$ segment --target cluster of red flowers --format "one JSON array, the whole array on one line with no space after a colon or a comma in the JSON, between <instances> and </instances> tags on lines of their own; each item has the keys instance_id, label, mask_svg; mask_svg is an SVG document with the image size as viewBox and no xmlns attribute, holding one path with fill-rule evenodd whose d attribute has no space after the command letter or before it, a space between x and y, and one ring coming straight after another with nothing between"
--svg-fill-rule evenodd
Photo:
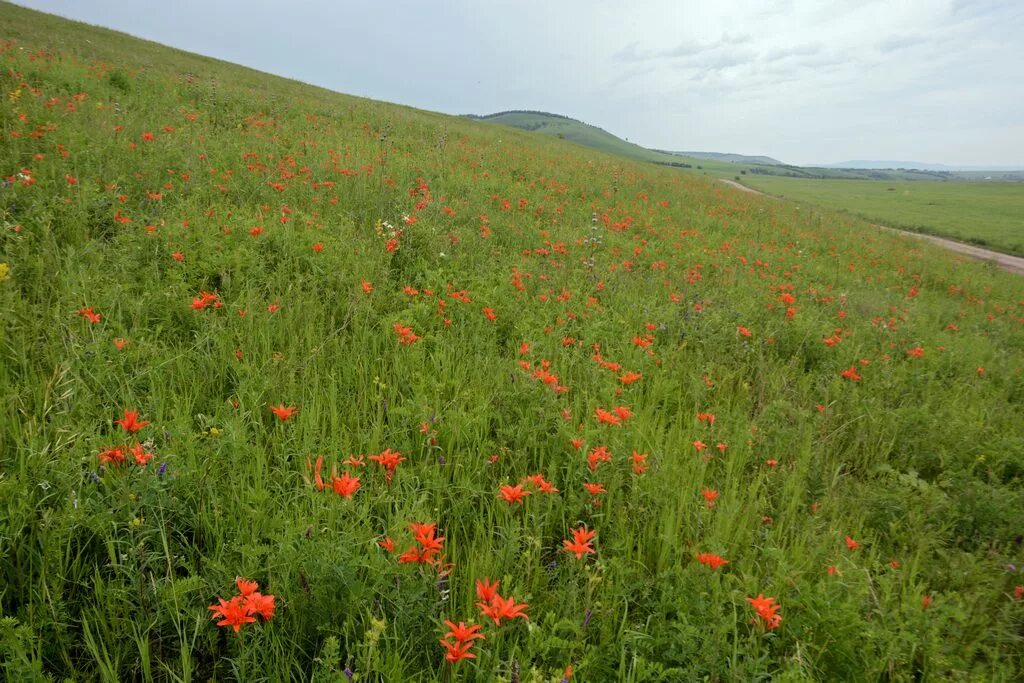
<instances>
[{"instance_id":1,"label":"cluster of red flowers","mask_svg":"<svg viewBox=\"0 0 1024 683\"><path fill-rule=\"evenodd\" d=\"M782 617L778 612L781 606L776 603L775 598L768 597L758 594L757 598L746 598L746 601L751 604L766 629L772 630L780 626L782 621Z\"/></svg>"},{"instance_id":2,"label":"cluster of red flowers","mask_svg":"<svg viewBox=\"0 0 1024 683\"><path fill-rule=\"evenodd\" d=\"M593 448L588 452L587 457L588 467L592 472L597 470L602 463L611 462L612 458L611 454L606 446L601 445Z\"/></svg>"},{"instance_id":3,"label":"cluster of red flowers","mask_svg":"<svg viewBox=\"0 0 1024 683\"><path fill-rule=\"evenodd\" d=\"M261 617L263 621L268 621L274 616L275 608L275 596L262 594L258 591L259 587L258 583L241 578L236 578L236 584L240 593L228 600L218 597L218 604L211 605L207 608L213 613L211 618L218 619L217 626L230 626L237 633L244 624L256 622L256 616Z\"/></svg>"},{"instance_id":4,"label":"cluster of red flowers","mask_svg":"<svg viewBox=\"0 0 1024 683\"><path fill-rule=\"evenodd\" d=\"M442 562L440 555L445 537L436 537L436 524L414 523L409 524L414 536L415 544L398 558L399 563L411 563L430 564L439 566Z\"/></svg>"},{"instance_id":5,"label":"cluster of red flowers","mask_svg":"<svg viewBox=\"0 0 1024 683\"><path fill-rule=\"evenodd\" d=\"M620 425L633 416L632 410L625 406L616 406L611 412L600 407L595 407L595 417L598 422L616 426Z\"/></svg>"},{"instance_id":6,"label":"cluster of red flowers","mask_svg":"<svg viewBox=\"0 0 1024 683\"><path fill-rule=\"evenodd\" d=\"M446 651L445 659L449 662L456 663L464 659L472 659L477 656L469 651L474 644L473 640L484 639L484 635L479 632L482 627L476 624L467 625L460 621L457 625L445 619L444 623L449 629L439 641Z\"/></svg>"},{"instance_id":7,"label":"cluster of red flowers","mask_svg":"<svg viewBox=\"0 0 1024 683\"><path fill-rule=\"evenodd\" d=\"M193 298L191 304L191 308L195 310L202 310L212 306L214 308L218 309L223 307L223 303L220 299L218 294L204 291L201 291L198 296Z\"/></svg>"},{"instance_id":8,"label":"cluster of red flowers","mask_svg":"<svg viewBox=\"0 0 1024 683\"><path fill-rule=\"evenodd\" d=\"M335 467L332 467L331 482L331 490L339 496L350 499L361 486L361 479L350 475L346 470L338 477ZM327 487L322 477L323 455L317 457L315 469L307 458L307 473L312 473L315 487L320 491L324 491ZM361 460L350 458L346 463L360 466L364 464Z\"/></svg>"},{"instance_id":9,"label":"cluster of red flowers","mask_svg":"<svg viewBox=\"0 0 1024 683\"><path fill-rule=\"evenodd\" d=\"M594 507L598 507L600 504L600 500L596 497L607 492L603 484L596 482L584 482L583 485L584 489L592 496L592 503Z\"/></svg>"},{"instance_id":10,"label":"cluster of red flowers","mask_svg":"<svg viewBox=\"0 0 1024 683\"><path fill-rule=\"evenodd\" d=\"M548 359L542 359L539 364L539 367L535 368L529 361L520 361L518 364L523 371L530 373L533 378L546 385L552 388L555 393L560 394L567 392L569 388L561 384L558 376L550 371L551 363ZM525 354L528 350L528 344L524 341L520 349L520 354Z\"/></svg>"},{"instance_id":11,"label":"cluster of red flowers","mask_svg":"<svg viewBox=\"0 0 1024 683\"><path fill-rule=\"evenodd\" d=\"M92 307L85 307L75 311L76 314L81 316L88 320L92 325L98 324L101 320L102 315L96 312Z\"/></svg>"},{"instance_id":12,"label":"cluster of red flowers","mask_svg":"<svg viewBox=\"0 0 1024 683\"><path fill-rule=\"evenodd\" d=\"M696 556L697 561L701 564L716 570L729 563L729 562L717 554L709 553L701 553Z\"/></svg>"},{"instance_id":13,"label":"cluster of red flowers","mask_svg":"<svg viewBox=\"0 0 1024 683\"><path fill-rule=\"evenodd\" d=\"M379 464L385 468L385 475L387 483L390 484L398 465L406 460L399 451L393 451L387 448L377 455L370 455L369 459Z\"/></svg>"},{"instance_id":14,"label":"cluster of red flowers","mask_svg":"<svg viewBox=\"0 0 1024 683\"><path fill-rule=\"evenodd\" d=\"M592 530L588 530L581 526L571 531L573 537L571 541L567 539L563 541L563 549L568 552L575 554L578 560L585 554L591 554L595 553L592 541L597 531Z\"/></svg>"},{"instance_id":15,"label":"cluster of red flowers","mask_svg":"<svg viewBox=\"0 0 1024 683\"><path fill-rule=\"evenodd\" d=\"M525 611L527 604L517 604L512 597L504 598L497 592L499 585L498 581L491 583L489 577L476 580L476 594L479 600L476 604L480 609L481 615L494 621L495 627L500 627L503 620L510 620L516 618L529 619ZM480 632L483 626L476 624L469 625L461 621L457 624L445 619L444 624L448 629L439 641L446 652L445 657L446 661L456 663L464 659L473 659L477 656L470 651L476 640L482 640L486 637ZM567 669L567 676L570 675L571 669Z\"/></svg>"},{"instance_id":16,"label":"cluster of red flowers","mask_svg":"<svg viewBox=\"0 0 1024 683\"><path fill-rule=\"evenodd\" d=\"M648 454L644 453L640 453L634 450L631 455L631 466L634 473L640 475L646 473L648 466L647 460Z\"/></svg>"},{"instance_id":17,"label":"cluster of red flowers","mask_svg":"<svg viewBox=\"0 0 1024 683\"><path fill-rule=\"evenodd\" d=\"M476 581L476 593L479 600L476 604L480 609L482 615L493 620L496 626L500 626L503 619L508 620L516 618L528 619L528 615L524 611L528 604L517 604L512 597L504 598L497 592L499 585L498 581L492 582L486 577Z\"/></svg>"},{"instance_id":18,"label":"cluster of red flowers","mask_svg":"<svg viewBox=\"0 0 1024 683\"><path fill-rule=\"evenodd\" d=\"M125 463L128 454L132 455L134 464L142 468L155 456L147 451L143 445L136 440L133 446L117 446L105 449L98 454L98 458L101 465L110 465L119 466ZM133 435L151 423L147 421L140 421L138 411L125 409L123 419L113 421L125 432Z\"/></svg>"},{"instance_id":19,"label":"cluster of red flowers","mask_svg":"<svg viewBox=\"0 0 1024 683\"><path fill-rule=\"evenodd\" d=\"M399 338L399 342L403 345L410 346L422 338L414 333L411 327L401 325L400 323L396 323L392 326Z\"/></svg>"},{"instance_id":20,"label":"cluster of red flowers","mask_svg":"<svg viewBox=\"0 0 1024 683\"><path fill-rule=\"evenodd\" d=\"M551 482L546 480L542 474L538 473L539 474L528 475L522 479L521 484L529 484L537 487L538 493L555 494L559 493L559 489L555 488Z\"/></svg>"}]
</instances>

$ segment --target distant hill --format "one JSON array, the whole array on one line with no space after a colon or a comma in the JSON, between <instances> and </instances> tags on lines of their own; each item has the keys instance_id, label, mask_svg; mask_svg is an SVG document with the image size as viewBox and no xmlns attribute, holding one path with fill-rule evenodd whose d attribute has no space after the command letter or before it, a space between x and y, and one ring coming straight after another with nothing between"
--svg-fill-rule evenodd
<instances>
[{"instance_id":1,"label":"distant hill","mask_svg":"<svg viewBox=\"0 0 1024 683\"><path fill-rule=\"evenodd\" d=\"M715 160L725 162L741 164L776 165L781 166L786 164L773 158L765 156L755 156L730 153L701 152L687 151L679 151L655 150L658 151L664 151L665 153L699 159Z\"/></svg>"},{"instance_id":2,"label":"distant hill","mask_svg":"<svg viewBox=\"0 0 1024 683\"><path fill-rule=\"evenodd\" d=\"M891 170L904 169L945 172L975 172L984 171L1005 172L1024 171L1024 166L1000 166L996 165L984 166L965 166L949 165L912 161L874 160L852 160L842 162L818 165L825 168L860 169Z\"/></svg>"},{"instance_id":3,"label":"distant hill","mask_svg":"<svg viewBox=\"0 0 1024 683\"><path fill-rule=\"evenodd\" d=\"M690 168L701 161L696 159L646 148L618 137L600 128L563 115L546 112L526 110L511 110L483 116L467 115L471 119L501 124L562 139L612 154L638 160L679 167Z\"/></svg>"}]
</instances>

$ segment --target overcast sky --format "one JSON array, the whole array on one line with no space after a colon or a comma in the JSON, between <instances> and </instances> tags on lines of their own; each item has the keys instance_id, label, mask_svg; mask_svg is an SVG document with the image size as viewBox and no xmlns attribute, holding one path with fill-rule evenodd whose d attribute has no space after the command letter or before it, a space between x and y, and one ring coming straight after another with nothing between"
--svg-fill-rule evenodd
<instances>
[{"instance_id":1,"label":"overcast sky","mask_svg":"<svg viewBox=\"0 0 1024 683\"><path fill-rule=\"evenodd\" d=\"M963 165L1024 165L1024 0L346 0L16 0L21 4L352 94L455 114L534 109L569 115L651 148L766 154L789 163L825 163L856 159L908 160Z\"/></svg>"}]
</instances>

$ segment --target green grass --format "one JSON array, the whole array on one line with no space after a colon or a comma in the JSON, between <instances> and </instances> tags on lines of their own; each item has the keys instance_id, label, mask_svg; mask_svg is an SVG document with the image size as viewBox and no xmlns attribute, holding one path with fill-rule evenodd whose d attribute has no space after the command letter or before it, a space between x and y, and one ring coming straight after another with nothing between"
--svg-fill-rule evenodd
<instances>
[{"instance_id":1,"label":"green grass","mask_svg":"<svg viewBox=\"0 0 1024 683\"><path fill-rule=\"evenodd\" d=\"M1024 256L1024 183L970 182L903 182L824 180L806 180L749 175L742 178L744 184L770 194L833 209L845 210L876 223L944 236L990 247L996 250Z\"/></svg>"},{"instance_id":2,"label":"green grass","mask_svg":"<svg viewBox=\"0 0 1024 683\"><path fill-rule=\"evenodd\" d=\"M1020 680L1024 673L1021 529L1024 525L1024 281L982 263L960 263L940 249L899 238L844 215L741 193L701 176L614 157L551 137L344 96L0 3L0 389L0 668L8 680L283 681L401 681L560 681L571 664L574 681L785 680ZM236 576L251 579L277 600L274 616L234 630L216 626L207 607L236 594ZM474 659L450 664L440 644L445 620L482 625ZM489 577L529 615L496 625L479 609L476 584ZM445 540L433 563L399 562L414 542L413 523L433 523ZM498 493L537 474L558 489L510 506ZM134 446L155 456L146 466L104 464L99 455ZM763 594L779 601L782 623L769 630L747 601ZM595 532L593 552L578 558L562 548L580 526ZM361 480L351 499L333 493L332 469ZM150 423L131 435L116 423L128 408ZM369 454L402 453L392 481ZM328 486L321 492L306 464L321 454ZM616 426L597 419L618 406L632 413ZM716 570L697 560L704 552L729 560ZM280 403L298 410L285 421L270 410Z\"/></svg>"}]
</instances>

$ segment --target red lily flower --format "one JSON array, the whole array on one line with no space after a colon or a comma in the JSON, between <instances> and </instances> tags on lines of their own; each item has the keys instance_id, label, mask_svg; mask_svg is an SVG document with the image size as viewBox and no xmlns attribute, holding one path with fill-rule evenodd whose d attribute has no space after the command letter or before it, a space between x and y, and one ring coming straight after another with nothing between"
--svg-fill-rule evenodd
<instances>
[{"instance_id":1,"label":"red lily flower","mask_svg":"<svg viewBox=\"0 0 1024 683\"><path fill-rule=\"evenodd\" d=\"M573 540L563 540L563 549L576 555L576 559L580 559L585 554L592 554L596 552L591 542L596 532L593 530L588 531L582 526L577 529L572 530Z\"/></svg>"},{"instance_id":2,"label":"red lily flower","mask_svg":"<svg viewBox=\"0 0 1024 683\"><path fill-rule=\"evenodd\" d=\"M134 434L139 431L144 427L151 423L148 421L138 421L139 411L125 409L124 414L124 418L120 420L116 420L115 423L122 427L126 432Z\"/></svg>"}]
</instances>

